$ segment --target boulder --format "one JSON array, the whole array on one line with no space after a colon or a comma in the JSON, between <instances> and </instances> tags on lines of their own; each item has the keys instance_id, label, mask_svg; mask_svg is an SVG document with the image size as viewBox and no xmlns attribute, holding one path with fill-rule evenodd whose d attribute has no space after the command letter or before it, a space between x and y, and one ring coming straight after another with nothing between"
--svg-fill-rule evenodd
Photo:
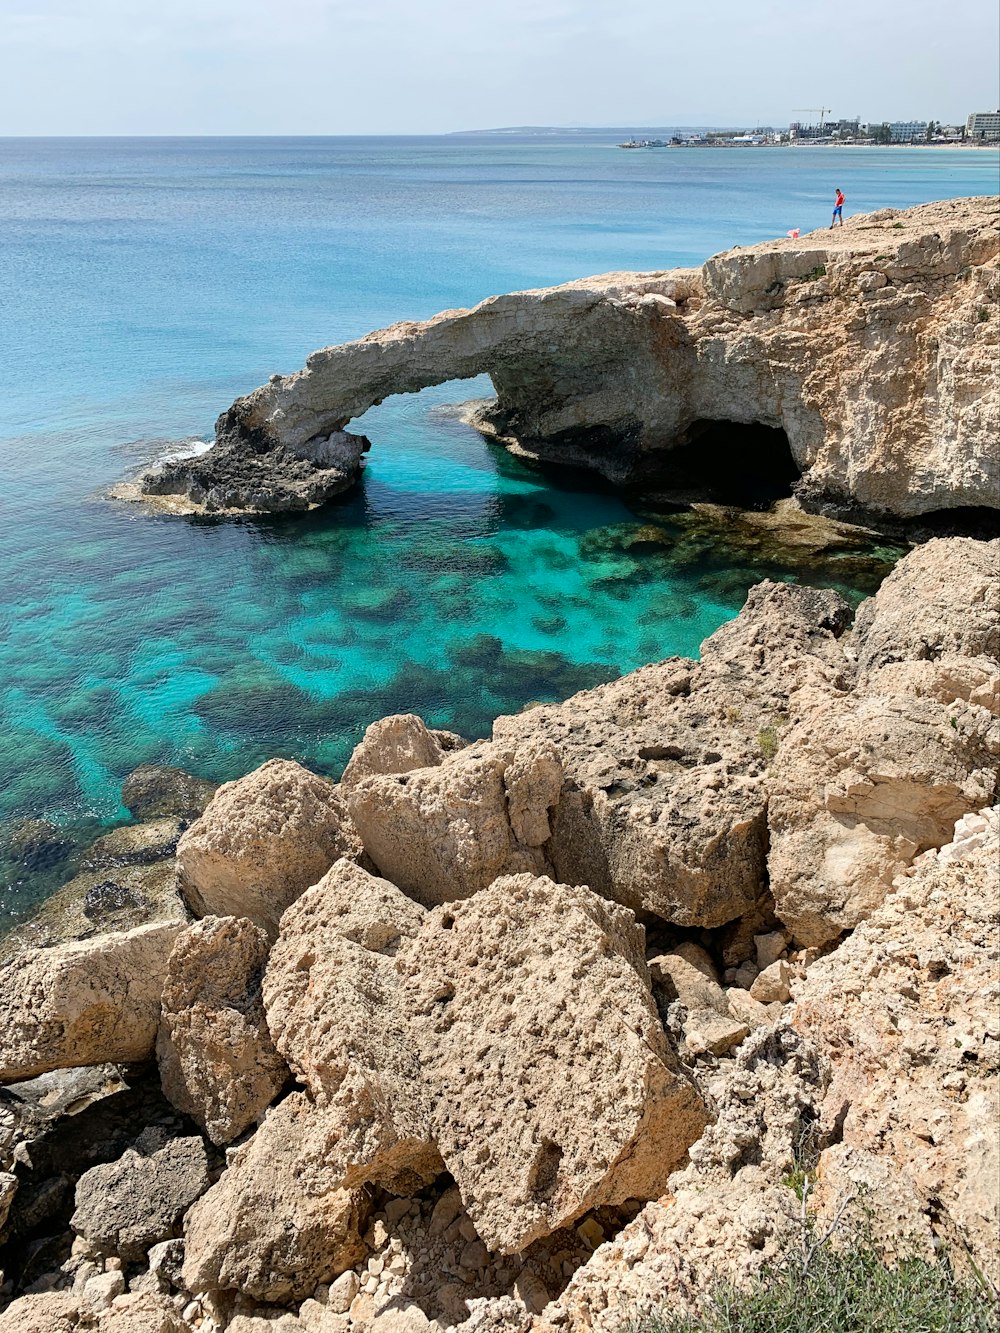
<instances>
[{"instance_id":1,"label":"boulder","mask_svg":"<svg viewBox=\"0 0 1000 1333\"><path fill-rule=\"evenodd\" d=\"M391 955L402 942L417 935L424 911L393 886L355 867L345 872L337 868L287 910L267 969L264 992L268 1023L276 1045L319 1105L336 1107L344 1185L349 1188L373 1182L399 1195L419 1192L444 1168L429 1132L429 1116L420 1059L399 1000L396 970ZM371 916L358 931L358 916L369 893L370 912L378 918L379 928L371 929ZM357 895L355 911L344 912L348 886Z\"/></svg>"},{"instance_id":2,"label":"boulder","mask_svg":"<svg viewBox=\"0 0 1000 1333\"><path fill-rule=\"evenodd\" d=\"M143 1261L150 1247L180 1234L180 1227L185 1212L209 1187L208 1163L202 1139L195 1137L168 1139L160 1132L147 1130L119 1160L95 1167L80 1177L76 1189L76 1208L70 1223L74 1231L103 1253L117 1255L131 1262Z\"/></svg>"},{"instance_id":3,"label":"boulder","mask_svg":"<svg viewBox=\"0 0 1000 1333\"><path fill-rule=\"evenodd\" d=\"M522 745L479 743L447 756L437 765L399 773L359 778L345 789L346 800L365 847L381 874L426 906L466 897L491 883L500 874L523 870L542 871L548 867L543 849L550 833L549 812L558 800L563 778L558 753L544 741Z\"/></svg>"},{"instance_id":4,"label":"boulder","mask_svg":"<svg viewBox=\"0 0 1000 1333\"><path fill-rule=\"evenodd\" d=\"M545 705L494 722L494 737L503 745L548 743L561 755L565 776L544 852L558 879L582 884L639 912L650 912L682 925L718 927L752 910L760 894L766 855L767 772L787 723L790 696L801 689L825 698L842 687L849 667L838 640L849 620L849 607L837 594L766 582L752 589L741 614L703 643L701 663L678 658L647 666L607 685L577 695L559 705ZM443 782L449 769L437 770Z\"/></svg>"},{"instance_id":5,"label":"boulder","mask_svg":"<svg viewBox=\"0 0 1000 1333\"><path fill-rule=\"evenodd\" d=\"M169 955L182 923L170 921L45 949L31 949L0 965L0 1083L18 1082L57 1069L110 1062L133 1062L147 1059L152 1054L160 1012L160 1001Z\"/></svg>"},{"instance_id":6,"label":"boulder","mask_svg":"<svg viewBox=\"0 0 1000 1333\"><path fill-rule=\"evenodd\" d=\"M54 1291L45 1293L22 1296L0 1312L0 1333L75 1333L81 1326L82 1317L77 1298L70 1291Z\"/></svg>"},{"instance_id":7,"label":"boulder","mask_svg":"<svg viewBox=\"0 0 1000 1333\"><path fill-rule=\"evenodd\" d=\"M353 785L365 777L409 772L415 769L434 767L441 763L446 751L436 736L417 715L405 714L386 717L373 723L368 727L362 740L355 749L342 777L344 787Z\"/></svg>"},{"instance_id":8,"label":"boulder","mask_svg":"<svg viewBox=\"0 0 1000 1333\"><path fill-rule=\"evenodd\" d=\"M217 785L173 767L145 764L138 767L127 776L122 786L122 803L140 822L172 817L188 822L193 821L203 812L217 790Z\"/></svg>"},{"instance_id":9,"label":"boulder","mask_svg":"<svg viewBox=\"0 0 1000 1333\"><path fill-rule=\"evenodd\" d=\"M193 1118L214 1144L226 1144L247 1129L277 1096L288 1077L288 1068L276 1051L267 1028L261 994L261 984L269 947L265 933L248 919L207 917L184 930L177 938L168 963L156 1049L164 1093L176 1108Z\"/></svg>"},{"instance_id":10,"label":"boulder","mask_svg":"<svg viewBox=\"0 0 1000 1333\"><path fill-rule=\"evenodd\" d=\"M777 754L770 778L768 869L778 916L803 946L821 946L857 924L883 900L894 878L920 852L947 842L958 817L995 799L1000 771L1000 727L987 709L960 701L946 705L928 697L859 694L826 700L809 710L789 732Z\"/></svg>"},{"instance_id":11,"label":"boulder","mask_svg":"<svg viewBox=\"0 0 1000 1333\"><path fill-rule=\"evenodd\" d=\"M648 966L654 985L664 991L668 1000L677 1000L690 1011L711 1010L720 1015L728 1016L729 1010L725 992L719 982L717 971L707 951L692 942L684 942L668 953L658 955L649 960Z\"/></svg>"},{"instance_id":12,"label":"boulder","mask_svg":"<svg viewBox=\"0 0 1000 1333\"><path fill-rule=\"evenodd\" d=\"M172 857L183 828L182 821L175 817L168 816L143 823L123 826L99 837L83 855L80 864L82 870L95 871L129 865L142 865Z\"/></svg>"},{"instance_id":13,"label":"boulder","mask_svg":"<svg viewBox=\"0 0 1000 1333\"><path fill-rule=\"evenodd\" d=\"M305 888L319 880L334 861L343 856L356 859L362 848L336 785L289 760L270 760L242 779L222 785L201 818L185 832L177 848L178 873L183 892L196 915L229 915L249 917L274 939L282 912Z\"/></svg>"},{"instance_id":14,"label":"boulder","mask_svg":"<svg viewBox=\"0 0 1000 1333\"><path fill-rule=\"evenodd\" d=\"M908 661L935 661L948 657L1000 659L1000 599L997 595L997 571L1000 566L1000 540L987 541L953 538L930 540L909 553L886 578L876 595L859 606L853 635L861 682L887 664Z\"/></svg>"},{"instance_id":15,"label":"boulder","mask_svg":"<svg viewBox=\"0 0 1000 1333\"><path fill-rule=\"evenodd\" d=\"M643 954L645 936L630 913L583 888L572 888L526 874L500 879L471 898L436 908L397 957L402 1002L420 1055L420 1072L430 1095L432 1133L481 1239L490 1249L515 1253L598 1205L657 1196L707 1120L700 1096L678 1069L659 1022Z\"/></svg>"},{"instance_id":16,"label":"boulder","mask_svg":"<svg viewBox=\"0 0 1000 1333\"><path fill-rule=\"evenodd\" d=\"M891 1259L934 1249L943 1241L951 1254L968 1254L993 1287L1000 1285L1000 1257L995 1243L1000 1225L1000 1145L997 1134L996 1070L1000 1054L1000 1023L997 1016L997 867L1000 862L1000 811L995 807L959 820L952 843L926 853L898 877L883 901L836 950L812 963L804 979L795 984L791 1022L828 1062L833 1074L819 1110L820 1129L834 1145L820 1153L816 1204L831 1217L845 1197L867 1184L876 1186L864 1199L870 1226Z\"/></svg>"},{"instance_id":17,"label":"boulder","mask_svg":"<svg viewBox=\"0 0 1000 1333\"><path fill-rule=\"evenodd\" d=\"M361 1260L367 1251L361 1237L370 1205L364 1192L343 1189L343 1156L340 1150L341 1127L335 1110L314 1107L303 1093L293 1093L272 1110L256 1134L240 1149L217 1184L189 1211L185 1226L184 1282L188 1291L237 1290L259 1301L282 1303L305 1300L322 1283L328 1283Z\"/></svg>"}]
</instances>

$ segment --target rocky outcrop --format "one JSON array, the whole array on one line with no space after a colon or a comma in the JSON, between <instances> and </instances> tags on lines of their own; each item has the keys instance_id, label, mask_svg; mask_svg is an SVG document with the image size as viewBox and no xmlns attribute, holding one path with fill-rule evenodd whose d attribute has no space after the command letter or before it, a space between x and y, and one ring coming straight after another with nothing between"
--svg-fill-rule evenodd
<instances>
[{"instance_id":1,"label":"rocky outcrop","mask_svg":"<svg viewBox=\"0 0 1000 1333\"><path fill-rule=\"evenodd\" d=\"M139 766L126 777L122 789L122 802L138 820L143 821L172 817L191 822L203 812L217 789L217 785L173 767L148 764Z\"/></svg>"},{"instance_id":2,"label":"rocky outcrop","mask_svg":"<svg viewBox=\"0 0 1000 1333\"><path fill-rule=\"evenodd\" d=\"M364 778L378 775L406 773L416 769L438 766L450 751L463 748L466 743L452 733L429 730L421 718L411 713L383 718L371 724L354 752L342 778L343 786L353 786Z\"/></svg>"},{"instance_id":3,"label":"rocky outcrop","mask_svg":"<svg viewBox=\"0 0 1000 1333\"><path fill-rule=\"evenodd\" d=\"M426 906L467 896L489 885L498 875L526 871L543 873L551 868L542 849L551 836L549 812L559 799L563 776L558 751L544 740L518 746L480 743L458 751L435 766L361 777L344 786L345 800L367 851L383 875ZM356 776L366 755L363 741L358 763L350 762Z\"/></svg>"},{"instance_id":4,"label":"rocky outcrop","mask_svg":"<svg viewBox=\"0 0 1000 1333\"><path fill-rule=\"evenodd\" d=\"M248 439L222 441L204 454L161 462L143 475L139 489L126 483L115 489L116 498L156 497L164 508L178 512L220 515L244 513L279 513L309 510L325 503L353 485L361 474L362 458L371 443L363 436L336 429L327 435L275 448L270 440L257 441L257 447L248 447Z\"/></svg>"},{"instance_id":5,"label":"rocky outcrop","mask_svg":"<svg viewBox=\"0 0 1000 1333\"><path fill-rule=\"evenodd\" d=\"M1000 485L994 443L1000 424L997 366L996 200L958 199L898 212L890 209L854 217L841 229L731 250L711 258L701 270L607 274L554 288L492 297L470 310L447 311L424 323L401 323L354 342L313 352L302 372L278 377L238 401L218 419L215 448L197 458L173 463L139 483L145 492L191 509L212 503L220 510L298 507L322 499L323 482L289 483L285 477L354 418L391 395L488 372L498 396L477 424L524 455L583 464L619 481L654 472L683 480L684 448L710 422L755 423L786 432L803 501L908 516L963 506L996 506Z\"/></svg>"},{"instance_id":6,"label":"rocky outcrop","mask_svg":"<svg viewBox=\"0 0 1000 1333\"><path fill-rule=\"evenodd\" d=\"M112 1062L142 1061L153 1051L160 1011L160 999L169 956L181 922L166 922L144 926L129 932L60 945L49 949L27 950L0 967L0 1084L21 1081L52 1070Z\"/></svg>"},{"instance_id":7,"label":"rocky outcrop","mask_svg":"<svg viewBox=\"0 0 1000 1333\"><path fill-rule=\"evenodd\" d=\"M229 915L249 917L274 939L282 912L304 889L318 880L338 857L358 857L362 848L336 786L291 761L270 760L246 777L221 786L201 818L185 832L177 848L178 877L185 896L196 915Z\"/></svg>"},{"instance_id":8,"label":"rocky outcrop","mask_svg":"<svg viewBox=\"0 0 1000 1333\"><path fill-rule=\"evenodd\" d=\"M163 991L156 1049L163 1090L173 1105L196 1121L214 1144L227 1144L254 1123L277 1095L288 1078L288 1068L275 1050L267 1028L261 994L261 984L268 953L267 935L246 918L209 918L194 924L179 935L171 952Z\"/></svg>"}]
</instances>

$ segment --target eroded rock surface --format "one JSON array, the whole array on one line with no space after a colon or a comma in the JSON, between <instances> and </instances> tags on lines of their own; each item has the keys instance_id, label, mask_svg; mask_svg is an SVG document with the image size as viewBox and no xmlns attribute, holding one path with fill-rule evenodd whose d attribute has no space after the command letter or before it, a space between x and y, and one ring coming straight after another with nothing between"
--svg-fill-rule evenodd
<instances>
[{"instance_id":1,"label":"eroded rock surface","mask_svg":"<svg viewBox=\"0 0 1000 1333\"><path fill-rule=\"evenodd\" d=\"M0 966L0 1084L24 1080L52 1070L104 1063L142 1061L152 1053L160 1012L160 999L170 951L182 923L170 921L45 949L30 949Z\"/></svg>"},{"instance_id":2,"label":"eroded rock surface","mask_svg":"<svg viewBox=\"0 0 1000 1333\"><path fill-rule=\"evenodd\" d=\"M274 1047L266 1023L260 987L268 954L267 935L247 918L206 918L190 926L179 935L169 958L156 1049L163 1090L173 1105L193 1118L215 1144L227 1144L250 1126L278 1094L288 1077L288 1069Z\"/></svg>"},{"instance_id":3,"label":"eroded rock surface","mask_svg":"<svg viewBox=\"0 0 1000 1333\"><path fill-rule=\"evenodd\" d=\"M291 761L272 759L242 779L222 785L201 818L185 832L177 848L178 875L184 894L196 914L247 916L274 939L282 912L305 888L319 880L337 858L360 856L361 846L336 785Z\"/></svg>"},{"instance_id":4,"label":"eroded rock surface","mask_svg":"<svg viewBox=\"0 0 1000 1333\"><path fill-rule=\"evenodd\" d=\"M447 311L424 323L400 323L359 340L312 353L302 371L273 379L237 402L218 419L214 449L141 483L151 494L170 487L194 505L212 502L222 509L290 507L283 472L320 448L352 419L388 396L483 373L492 377L498 399L478 423L520 453L590 466L619 481L656 468L669 474L672 458L708 422L754 423L785 430L805 500L907 516L962 506L996 506L1000 485L995 445L999 424L995 258L1000 247L994 199L960 199L852 217L843 228L723 252L697 270L607 274L558 287L492 297L470 310ZM210 478L217 472L237 479L215 495Z\"/></svg>"},{"instance_id":5,"label":"eroded rock surface","mask_svg":"<svg viewBox=\"0 0 1000 1333\"><path fill-rule=\"evenodd\" d=\"M592 1207L656 1195L705 1123L705 1110L693 1086L679 1071L658 1021L643 956L644 935L628 912L590 892L524 875L502 878L469 900L436 908L399 956L403 1002L419 1049L422 1073L430 1092L433 1134L479 1233L490 1248L515 1253Z\"/></svg>"}]
</instances>

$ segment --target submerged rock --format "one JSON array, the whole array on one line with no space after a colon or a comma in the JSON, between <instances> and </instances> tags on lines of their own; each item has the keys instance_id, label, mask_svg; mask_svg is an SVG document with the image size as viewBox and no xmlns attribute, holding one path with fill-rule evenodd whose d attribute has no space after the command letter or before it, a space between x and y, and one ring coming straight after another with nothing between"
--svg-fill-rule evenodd
<instances>
[{"instance_id":1,"label":"submerged rock","mask_svg":"<svg viewBox=\"0 0 1000 1333\"><path fill-rule=\"evenodd\" d=\"M173 817L190 822L202 813L217 789L217 785L173 767L148 764L139 766L126 777L122 790L122 802L138 820L144 821Z\"/></svg>"}]
</instances>

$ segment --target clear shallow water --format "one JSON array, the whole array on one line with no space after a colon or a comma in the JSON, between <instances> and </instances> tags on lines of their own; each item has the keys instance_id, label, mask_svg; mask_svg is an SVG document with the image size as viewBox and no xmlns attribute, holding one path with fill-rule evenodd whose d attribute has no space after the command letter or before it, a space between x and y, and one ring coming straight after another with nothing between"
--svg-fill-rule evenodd
<instances>
[{"instance_id":1,"label":"clear shallow water","mask_svg":"<svg viewBox=\"0 0 1000 1333\"><path fill-rule=\"evenodd\" d=\"M467 139L0 141L0 824L22 814L112 822L121 818L120 779L139 762L169 762L221 781L273 754L290 754L335 773L368 722L391 711L418 710L435 724L482 734L495 714L564 695L670 653L696 653L701 639L737 610L750 582L797 572L713 548L677 521L654 543L632 542L643 517L592 481L531 471L489 446L442 406L490 392L488 381L446 386L375 408L357 424L375 441L363 487L320 514L271 522L215 523L153 516L102 499L103 488L184 437L209 437L215 414L275 370L294 370L312 348L499 292L611 269L697 264L715 250L826 222L833 186L843 185L851 211L996 190L997 154L954 150L685 150L623 154L608 142ZM808 574L859 596L872 576L844 562ZM16 874L3 903L16 911L30 891Z\"/></svg>"}]
</instances>

